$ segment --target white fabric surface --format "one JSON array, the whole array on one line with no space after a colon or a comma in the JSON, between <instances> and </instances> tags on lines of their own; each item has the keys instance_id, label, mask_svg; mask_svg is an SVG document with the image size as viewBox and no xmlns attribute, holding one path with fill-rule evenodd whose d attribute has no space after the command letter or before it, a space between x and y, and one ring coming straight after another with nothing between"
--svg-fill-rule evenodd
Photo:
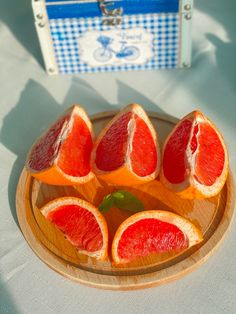
<instances>
[{"instance_id":1,"label":"white fabric surface","mask_svg":"<svg viewBox=\"0 0 236 314\"><path fill-rule=\"evenodd\" d=\"M115 292L99 290L71 282L50 269L36 257L25 241L18 227L15 210L15 190L19 175L22 169L27 151L34 140L55 116L71 103L76 102L83 104L89 113L112 109L133 102L141 103L148 109L171 114L179 118L197 107L213 120L223 133L229 147L231 167L236 175L236 65L235 61L236 51L236 0L196 0L193 30L193 67L189 70L179 70L86 75L48 77L42 68L42 59L33 24L30 0L6 1L1 0L0 5L0 113L1 122L0 141L0 193L0 313L164 313L236 313L236 225L234 220L229 233L221 246L211 258L197 270L178 281L163 286L139 291Z\"/></svg>"}]
</instances>

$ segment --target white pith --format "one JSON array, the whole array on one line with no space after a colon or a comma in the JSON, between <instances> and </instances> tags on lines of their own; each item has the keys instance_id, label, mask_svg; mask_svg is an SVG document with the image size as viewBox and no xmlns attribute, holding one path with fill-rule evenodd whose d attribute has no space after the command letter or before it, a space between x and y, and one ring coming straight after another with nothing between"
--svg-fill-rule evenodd
<instances>
[{"instance_id":1,"label":"white pith","mask_svg":"<svg viewBox=\"0 0 236 314\"><path fill-rule=\"evenodd\" d=\"M146 178L154 178L158 175L160 168L160 149L156 132L151 122L145 112L139 104L133 104L126 107L118 114L113 118L99 135L99 139L95 143L92 154L92 162L97 174L103 174L110 173L110 171L106 171L98 169L95 162L96 156L96 150L102 138L103 138L107 131L112 125L116 121L123 115L128 112L132 113L130 120L128 124L128 134L127 147L124 164L118 168L113 170L114 172L126 166L129 170L130 169L134 177L142 178L145 182ZM152 174L148 175L145 177L140 177L134 173L131 166L130 155L132 151L132 144L135 131L136 127L135 119L134 118L134 114L136 114L144 120L150 131L154 141L156 147L157 159L157 166L155 170Z\"/></svg>"},{"instance_id":2,"label":"white pith","mask_svg":"<svg viewBox=\"0 0 236 314\"><path fill-rule=\"evenodd\" d=\"M57 141L55 142L56 146L55 155L50 166L54 163L56 163L56 165L60 155L60 149L65 140L66 140L67 136L70 132L73 126L74 117L73 113L72 113L68 121L65 121L61 130L61 132L59 136L58 137Z\"/></svg>"},{"instance_id":3,"label":"white pith","mask_svg":"<svg viewBox=\"0 0 236 314\"><path fill-rule=\"evenodd\" d=\"M202 194L208 197L212 196L222 185L222 177L225 177L225 174L228 168L228 157L227 150L222 137L215 126L205 117L201 114L197 112L191 113L182 120L183 121L188 119L193 121L190 135L186 150L185 159L186 168L185 179L182 183L176 184L169 182L165 176L163 170L161 176L165 184L171 188L174 188L175 192L180 192L186 189L191 186L192 186ZM199 144L196 150L192 155L191 148L191 143L195 126L198 125L199 127L197 135L197 141L201 131L199 126L203 123L207 123L214 129L218 136L224 149L225 155L225 160L224 167L220 176L216 180L214 184L210 186L207 186L198 182L195 178L195 169L196 159L199 149ZM163 153L168 142L170 138L174 133L178 125L177 125L168 137L166 141L163 149Z\"/></svg>"},{"instance_id":4,"label":"white pith","mask_svg":"<svg viewBox=\"0 0 236 314\"><path fill-rule=\"evenodd\" d=\"M116 234L113 241L112 246L113 259L118 263L124 263L128 261L125 259L121 259L118 254L118 248L119 242L123 234L130 226L143 219L148 219L152 218L175 225L183 232L184 236L188 238L189 244L189 248L202 241L203 240L202 236L200 232L191 222L184 218L171 212L164 211L158 210L153 210L149 211L146 211L135 214L131 216L122 223L116 232Z\"/></svg>"},{"instance_id":5,"label":"white pith","mask_svg":"<svg viewBox=\"0 0 236 314\"><path fill-rule=\"evenodd\" d=\"M48 214L53 211L58 209L58 207L66 205L77 205L88 210L91 214L97 218L102 215L100 213L97 208L96 210L97 214L96 216L92 210L91 210L92 205L81 199L78 199L74 197L63 197L65 198L61 198L58 200L54 200L45 205L41 210L41 213L47 218ZM103 245L101 249L97 251L93 252L87 252L89 251L79 249L78 251L83 254L85 254L94 257L103 257L107 243L106 239L104 237L102 230L107 229L107 228L102 222L101 224L102 219L96 219L97 222L101 231L101 233L103 237Z\"/></svg>"},{"instance_id":6,"label":"white pith","mask_svg":"<svg viewBox=\"0 0 236 314\"><path fill-rule=\"evenodd\" d=\"M128 138L127 149L125 159L125 163L130 166L128 167L131 168L131 166L130 155L133 149L133 140L136 128L136 125L134 117L134 113L133 112L130 120L128 124Z\"/></svg>"}]
</instances>

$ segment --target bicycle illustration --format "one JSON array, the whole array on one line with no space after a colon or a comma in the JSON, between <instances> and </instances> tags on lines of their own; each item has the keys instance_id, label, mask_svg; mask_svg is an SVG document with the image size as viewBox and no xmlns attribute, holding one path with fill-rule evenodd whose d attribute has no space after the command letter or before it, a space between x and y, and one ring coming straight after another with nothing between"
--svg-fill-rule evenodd
<instances>
[{"instance_id":1,"label":"bicycle illustration","mask_svg":"<svg viewBox=\"0 0 236 314\"><path fill-rule=\"evenodd\" d=\"M117 51L113 50L110 46L113 41L113 39L107 36L98 36L97 41L103 46L98 48L94 51L93 55L95 59L96 60L100 62L105 62L109 61L112 57L114 54L116 58L120 59L124 59L128 61L133 61L137 59L140 55L140 51L137 47L133 46L128 46L126 41L121 41L121 46L119 51Z\"/></svg>"}]
</instances>

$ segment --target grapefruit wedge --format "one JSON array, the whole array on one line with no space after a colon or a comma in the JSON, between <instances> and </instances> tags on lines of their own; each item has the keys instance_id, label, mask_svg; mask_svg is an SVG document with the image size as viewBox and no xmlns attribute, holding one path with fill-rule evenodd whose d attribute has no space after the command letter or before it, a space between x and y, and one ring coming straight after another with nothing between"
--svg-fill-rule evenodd
<instances>
[{"instance_id":1,"label":"grapefruit wedge","mask_svg":"<svg viewBox=\"0 0 236 314\"><path fill-rule=\"evenodd\" d=\"M160 152L158 140L156 132L147 115L140 105L133 104L126 107L112 119L99 135L95 143L92 154L92 168L94 172L99 178L108 183L127 186L141 184L155 179L159 173L160 165Z\"/></svg>"},{"instance_id":2,"label":"grapefruit wedge","mask_svg":"<svg viewBox=\"0 0 236 314\"><path fill-rule=\"evenodd\" d=\"M90 168L90 160L93 143L92 136L92 125L85 111L79 105L74 105L65 112L35 143L32 147L27 157L25 165L30 174L39 180L45 183L55 185L72 185L85 183L93 178L93 174Z\"/></svg>"},{"instance_id":3,"label":"grapefruit wedge","mask_svg":"<svg viewBox=\"0 0 236 314\"><path fill-rule=\"evenodd\" d=\"M228 156L227 149L222 136L215 126L199 111L194 111L182 119L175 127L166 140L164 145L162 158L161 181L167 188L177 193L182 197L191 199L196 198L207 198L218 194L223 187L227 178L228 170Z\"/></svg>"},{"instance_id":4,"label":"grapefruit wedge","mask_svg":"<svg viewBox=\"0 0 236 314\"><path fill-rule=\"evenodd\" d=\"M184 218L168 211L150 210L152 211L146 211L140 212L131 216L122 223L117 230L112 243L112 257L115 265L131 262L138 258L147 256L154 253L180 252L195 245L203 240L202 233L190 222Z\"/></svg>"},{"instance_id":5,"label":"grapefruit wedge","mask_svg":"<svg viewBox=\"0 0 236 314\"><path fill-rule=\"evenodd\" d=\"M54 200L45 205L41 210L41 213L55 226L64 233L64 235L69 242L77 248L78 252L95 258L99 260L105 260L108 256L107 252L108 246L108 231L105 219L98 209L84 200L72 197L63 197Z\"/></svg>"}]
</instances>

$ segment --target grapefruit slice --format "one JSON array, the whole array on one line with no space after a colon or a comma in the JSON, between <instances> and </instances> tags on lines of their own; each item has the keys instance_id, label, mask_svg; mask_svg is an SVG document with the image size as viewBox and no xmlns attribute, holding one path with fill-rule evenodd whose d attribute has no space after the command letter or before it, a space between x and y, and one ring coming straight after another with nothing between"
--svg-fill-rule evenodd
<instances>
[{"instance_id":1,"label":"grapefruit slice","mask_svg":"<svg viewBox=\"0 0 236 314\"><path fill-rule=\"evenodd\" d=\"M177 193L184 198L202 198L211 197L219 193L223 187L227 178L228 170L228 156L227 149L222 136L215 126L199 111L194 111L182 119L175 127L166 140L163 149L161 177L161 182L169 189Z\"/></svg>"},{"instance_id":2,"label":"grapefruit slice","mask_svg":"<svg viewBox=\"0 0 236 314\"><path fill-rule=\"evenodd\" d=\"M147 256L154 253L180 252L195 245L203 240L202 233L190 222L184 218L168 211L151 210L140 212L131 216L123 222L117 230L112 243L112 257L115 265L122 264L134 261L138 258Z\"/></svg>"},{"instance_id":3,"label":"grapefruit slice","mask_svg":"<svg viewBox=\"0 0 236 314\"><path fill-rule=\"evenodd\" d=\"M69 242L77 248L78 252L95 258L99 260L105 260L108 256L107 252L108 244L108 231L107 224L103 216L96 207L85 201L74 197L63 197L54 200L45 205L41 210L41 212L50 222L64 233L64 235Z\"/></svg>"},{"instance_id":4,"label":"grapefruit slice","mask_svg":"<svg viewBox=\"0 0 236 314\"><path fill-rule=\"evenodd\" d=\"M92 136L92 125L85 111L79 105L74 105L65 112L35 143L32 147L28 155L26 162L26 168L32 176L43 182L54 185L68 185L81 184L91 180L94 176L91 171L90 164L90 160L93 143Z\"/></svg>"},{"instance_id":5,"label":"grapefruit slice","mask_svg":"<svg viewBox=\"0 0 236 314\"><path fill-rule=\"evenodd\" d=\"M95 143L92 154L92 168L94 172L99 178L108 183L128 186L140 184L153 180L156 178L159 172L160 164L160 152L158 140L156 132L143 108L135 103L126 107L112 119L99 135Z\"/></svg>"}]
</instances>

